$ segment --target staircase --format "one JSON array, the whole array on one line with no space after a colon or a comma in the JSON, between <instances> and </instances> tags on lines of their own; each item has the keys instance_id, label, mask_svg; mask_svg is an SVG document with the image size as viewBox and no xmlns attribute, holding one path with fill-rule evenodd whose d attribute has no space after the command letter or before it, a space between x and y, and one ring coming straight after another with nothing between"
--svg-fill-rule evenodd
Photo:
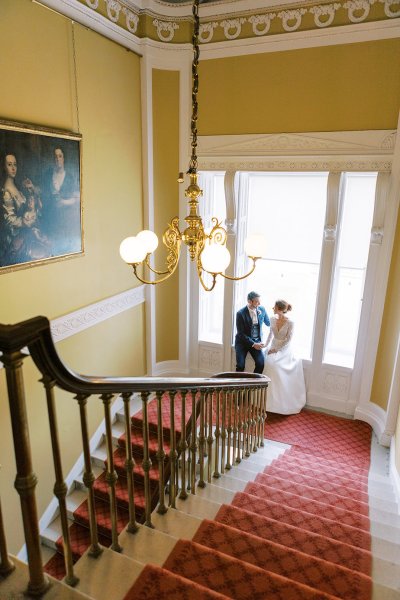
<instances>
[{"instance_id":1,"label":"staircase","mask_svg":"<svg viewBox=\"0 0 400 600\"><path fill-rule=\"evenodd\" d=\"M154 529L141 524L134 535L121 528L118 541L123 551L119 553L106 548L96 560L84 552L74 569L79 581L75 590L55 581L46 598L57 590L57 598L87 597L97 600L186 598L269 598L286 600L346 598L350 600L400 600L400 515L386 470L387 451L373 439L371 465L369 474L359 467L315 458L294 447L269 441L223 477L214 478L211 484L184 499L176 499L176 509L169 509L165 515L153 511L151 518ZM61 525L57 516L42 534L44 560L51 566L59 564ZM68 514L73 527L77 527L87 494L81 478L77 478L67 497ZM123 410L117 411L112 429L116 453L124 433ZM106 451L103 441L92 454L93 467L100 478L103 471ZM110 532L105 530L106 546L110 546ZM138 403L132 407L133 414L139 407ZM14 573L5 581L11 584ZM0 598L3 591L0 583Z\"/></svg>"}]
</instances>

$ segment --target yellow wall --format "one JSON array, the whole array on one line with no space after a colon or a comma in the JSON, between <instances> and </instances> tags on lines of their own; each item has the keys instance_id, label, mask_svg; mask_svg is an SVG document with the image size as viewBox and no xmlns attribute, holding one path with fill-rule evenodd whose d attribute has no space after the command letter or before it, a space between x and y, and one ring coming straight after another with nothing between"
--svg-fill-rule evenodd
<instances>
[{"instance_id":1,"label":"yellow wall","mask_svg":"<svg viewBox=\"0 0 400 600\"><path fill-rule=\"evenodd\" d=\"M155 229L161 242L162 235L172 218L179 215L179 193L177 180L179 169L179 73L174 71L153 70L153 142L155 217ZM179 359L179 340L178 271L169 280L156 287L156 362ZM158 262L156 266L162 270L164 266L165 252L159 248L157 252Z\"/></svg>"},{"instance_id":2,"label":"yellow wall","mask_svg":"<svg viewBox=\"0 0 400 600\"><path fill-rule=\"evenodd\" d=\"M382 408L386 409L396 355L397 349L398 337L400 334L400 303L393 300L400 298L400 216L399 214L391 263L388 288L386 298L380 338L378 349L372 390L371 395L371 400Z\"/></svg>"},{"instance_id":3,"label":"yellow wall","mask_svg":"<svg viewBox=\"0 0 400 600\"><path fill-rule=\"evenodd\" d=\"M400 102L400 39L332 46L201 61L199 71L199 134L208 135L378 129L396 128Z\"/></svg>"},{"instance_id":4,"label":"yellow wall","mask_svg":"<svg viewBox=\"0 0 400 600\"><path fill-rule=\"evenodd\" d=\"M116 44L80 26L75 25L80 130L82 134L82 193L84 209L85 255L59 262L0 274L0 323L13 323L40 314L54 318L126 290L136 285L129 268L119 259L119 243L125 236L143 227L140 88L140 58ZM0 26L0 68L3 75L0 98L0 118L77 132L77 122L70 21L27 0L2 0ZM139 375L145 373L144 304L61 342L57 347L65 362L79 372L106 375ZM41 513L49 501L53 481L48 469L40 464L50 448L41 386L37 382L38 374L28 358L25 380L29 395L27 399L35 469L39 475L38 502ZM4 389L4 370L0 370L1 417L0 422L0 484L2 505L12 552L17 551L22 543L21 525L18 521L18 504L16 492L12 488L15 472L10 441L10 423ZM58 406L63 418L62 437L66 475L80 453L77 415L65 398ZM89 408L90 432L95 431L102 417L102 412L94 401Z\"/></svg>"}]
</instances>

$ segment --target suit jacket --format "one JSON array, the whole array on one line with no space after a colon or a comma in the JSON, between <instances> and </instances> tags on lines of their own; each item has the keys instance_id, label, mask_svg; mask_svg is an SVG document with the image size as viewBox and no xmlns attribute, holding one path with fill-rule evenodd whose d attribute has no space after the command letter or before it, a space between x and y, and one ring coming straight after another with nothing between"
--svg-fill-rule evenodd
<instances>
[{"instance_id":1,"label":"suit jacket","mask_svg":"<svg viewBox=\"0 0 400 600\"><path fill-rule=\"evenodd\" d=\"M252 320L247 305L237 312L236 317L236 329L237 331L235 339L235 345L238 344L243 346L249 350L253 345L254 341L251 337ZM260 306L257 309L258 321L260 328L260 336L262 329L262 323L269 327L270 325L270 321L268 316L264 307Z\"/></svg>"}]
</instances>

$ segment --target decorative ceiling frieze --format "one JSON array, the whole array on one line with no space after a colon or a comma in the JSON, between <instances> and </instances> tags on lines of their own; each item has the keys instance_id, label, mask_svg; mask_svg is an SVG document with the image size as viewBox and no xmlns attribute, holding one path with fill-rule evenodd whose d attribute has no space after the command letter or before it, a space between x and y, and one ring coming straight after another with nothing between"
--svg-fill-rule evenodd
<instances>
[{"instance_id":1,"label":"decorative ceiling frieze","mask_svg":"<svg viewBox=\"0 0 400 600\"><path fill-rule=\"evenodd\" d=\"M263 38L270 39L276 36L289 35L295 32L311 32L326 29L342 28L363 23L380 25L385 22L397 20L400 26L400 0L338 0L334 2L317 2L270 0L261 9L258 0L249 0L246 4L242 0L202 4L199 40L202 45L232 42L233 44ZM85 14L86 20L91 18L96 22L102 21L107 29L107 21L114 32L120 29L122 37L132 36L132 44L138 47L145 41L167 44L184 45L191 43L191 3L164 3L157 0L39 0L44 4L68 16L77 11Z\"/></svg>"}]
</instances>

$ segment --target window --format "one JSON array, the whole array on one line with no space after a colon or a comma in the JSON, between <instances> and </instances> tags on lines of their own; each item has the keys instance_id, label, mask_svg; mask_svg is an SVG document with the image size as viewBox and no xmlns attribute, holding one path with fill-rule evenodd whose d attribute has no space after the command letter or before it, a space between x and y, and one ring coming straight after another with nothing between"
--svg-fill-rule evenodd
<instances>
[{"instance_id":1,"label":"window","mask_svg":"<svg viewBox=\"0 0 400 600\"><path fill-rule=\"evenodd\" d=\"M313 331L326 205L328 173L240 173L239 188L242 192L239 209L242 214L240 218L247 221L247 228L243 233L243 237L253 233L262 233L266 236L268 247L267 257L259 261L253 275L239 284L236 298L237 308L244 304L247 292L253 289L259 292L268 313L272 315L272 307L277 299L282 298L290 302L293 306L292 316L296 323L296 332L294 338L297 354L303 358L311 358ZM239 241L238 247L244 247Z\"/></svg>"},{"instance_id":2,"label":"window","mask_svg":"<svg viewBox=\"0 0 400 600\"><path fill-rule=\"evenodd\" d=\"M353 368L361 311L374 207L377 173L346 173L343 177L343 184L340 202L337 249L335 262L324 356L323 362Z\"/></svg>"},{"instance_id":3,"label":"window","mask_svg":"<svg viewBox=\"0 0 400 600\"><path fill-rule=\"evenodd\" d=\"M243 253L244 239L251 234L264 234L267 240L267 256L258 261L256 270L250 277L236 283L232 324L232 342L235 334L234 314L246 303L247 293L252 290L258 291L269 315L276 300L282 298L291 303L294 308L290 316L296 322L293 342L297 356L306 359L352 369L354 365L373 221L377 173L346 173L330 175L326 172L241 172L236 175L238 253L235 264L235 275L242 275L248 271L250 263ZM221 344L223 328L224 283L220 278L213 293L206 292L200 287L199 341ZM224 172L201 172L201 183L205 199L202 214L206 227L211 225L210 218L215 215L222 220L226 217L224 186Z\"/></svg>"}]
</instances>

